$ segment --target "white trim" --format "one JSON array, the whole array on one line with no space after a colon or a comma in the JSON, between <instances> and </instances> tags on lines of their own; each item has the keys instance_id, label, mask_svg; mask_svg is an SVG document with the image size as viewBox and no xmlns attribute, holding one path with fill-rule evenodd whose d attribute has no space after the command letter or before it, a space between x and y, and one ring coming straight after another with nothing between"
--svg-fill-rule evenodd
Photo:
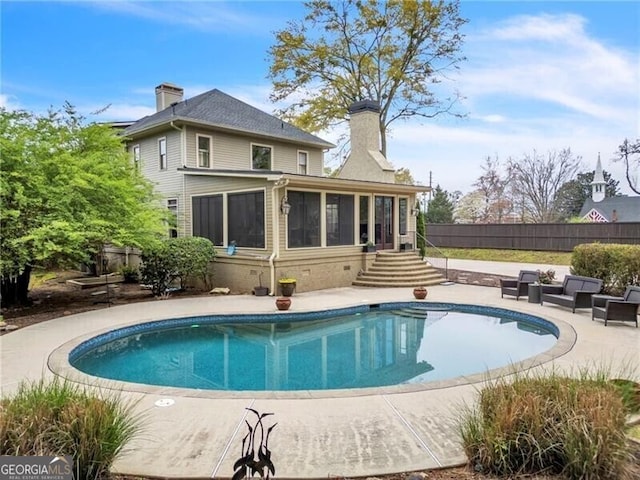
<instances>
[{"instance_id":1,"label":"white trim","mask_svg":"<svg viewBox=\"0 0 640 480\"><path fill-rule=\"evenodd\" d=\"M158 138L157 143L158 165L158 170L163 171L168 170L167 137L166 136ZM164 142L164 169L162 166L162 157L161 142Z\"/></svg>"},{"instance_id":2,"label":"white trim","mask_svg":"<svg viewBox=\"0 0 640 480\"><path fill-rule=\"evenodd\" d=\"M298 174L307 175L309 174L309 160L310 156L309 151L303 150L297 150L296 159L296 164L297 168L296 170ZM305 162L304 166L305 168L305 172L301 172L300 154L304 154L306 158L305 157Z\"/></svg>"},{"instance_id":3,"label":"white trim","mask_svg":"<svg viewBox=\"0 0 640 480\"><path fill-rule=\"evenodd\" d=\"M141 171L142 166L141 147L139 143L131 146L132 158L134 166L136 167L138 171ZM137 151L137 156L136 153L136 149Z\"/></svg>"},{"instance_id":4,"label":"white trim","mask_svg":"<svg viewBox=\"0 0 640 480\"><path fill-rule=\"evenodd\" d=\"M207 135L196 133L195 152L195 168L209 169L213 168L213 136ZM209 166L200 166L200 154L199 141L200 137L208 139L209 143L208 157Z\"/></svg>"},{"instance_id":5,"label":"white trim","mask_svg":"<svg viewBox=\"0 0 640 480\"><path fill-rule=\"evenodd\" d=\"M273 145L263 144L254 142L250 142L250 150L249 154L250 158L249 169L255 171L268 171L273 170L274 166L275 152ZM260 147L265 147L270 149L270 161L269 168L265 169L257 169L253 167L253 146Z\"/></svg>"}]
</instances>

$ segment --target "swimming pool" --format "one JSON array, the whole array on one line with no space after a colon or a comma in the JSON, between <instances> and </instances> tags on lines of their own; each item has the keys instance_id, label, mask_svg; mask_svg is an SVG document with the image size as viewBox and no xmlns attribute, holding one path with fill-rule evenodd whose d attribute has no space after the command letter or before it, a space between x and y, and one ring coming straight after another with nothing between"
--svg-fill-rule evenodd
<instances>
[{"instance_id":1,"label":"swimming pool","mask_svg":"<svg viewBox=\"0 0 640 480\"><path fill-rule=\"evenodd\" d=\"M539 317L497 308L444 303L416 302L394 302L318 312L246 315L214 315L149 322L116 330L91 338L72 349L68 357L72 366L89 375L133 383L208 390L254 391L280 391L353 389L428 382L476 374L515 363L547 351L555 344L559 333L554 324Z\"/></svg>"}]
</instances>

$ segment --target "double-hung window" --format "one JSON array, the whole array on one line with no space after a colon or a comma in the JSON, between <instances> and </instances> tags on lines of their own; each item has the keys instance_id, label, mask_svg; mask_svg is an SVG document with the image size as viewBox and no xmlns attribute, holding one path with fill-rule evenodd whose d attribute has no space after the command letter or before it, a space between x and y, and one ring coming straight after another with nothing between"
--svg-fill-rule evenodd
<instances>
[{"instance_id":1,"label":"double-hung window","mask_svg":"<svg viewBox=\"0 0 640 480\"><path fill-rule=\"evenodd\" d=\"M169 235L171 238L175 238L178 236L177 227L178 202L178 199L172 198L167 199L167 207L171 214L169 231Z\"/></svg>"},{"instance_id":2,"label":"double-hung window","mask_svg":"<svg viewBox=\"0 0 640 480\"><path fill-rule=\"evenodd\" d=\"M166 170L167 168L167 157L166 138L161 138L158 140L159 162L159 166L160 170Z\"/></svg>"},{"instance_id":3,"label":"double-hung window","mask_svg":"<svg viewBox=\"0 0 640 480\"><path fill-rule=\"evenodd\" d=\"M308 152L302 151L298 151L298 169L297 167L298 174L306 175L307 174Z\"/></svg>"},{"instance_id":4,"label":"double-hung window","mask_svg":"<svg viewBox=\"0 0 640 480\"><path fill-rule=\"evenodd\" d=\"M140 145L134 145L132 148L133 160L134 166L138 171L140 167L140 159L141 161L140 154Z\"/></svg>"},{"instance_id":5,"label":"double-hung window","mask_svg":"<svg viewBox=\"0 0 640 480\"><path fill-rule=\"evenodd\" d=\"M205 136L197 135L197 147L198 167L205 168L210 168L211 164L211 137Z\"/></svg>"},{"instance_id":6,"label":"double-hung window","mask_svg":"<svg viewBox=\"0 0 640 480\"><path fill-rule=\"evenodd\" d=\"M272 161L272 148L269 146L254 144L251 145L252 153L252 169L257 170L270 170Z\"/></svg>"}]
</instances>

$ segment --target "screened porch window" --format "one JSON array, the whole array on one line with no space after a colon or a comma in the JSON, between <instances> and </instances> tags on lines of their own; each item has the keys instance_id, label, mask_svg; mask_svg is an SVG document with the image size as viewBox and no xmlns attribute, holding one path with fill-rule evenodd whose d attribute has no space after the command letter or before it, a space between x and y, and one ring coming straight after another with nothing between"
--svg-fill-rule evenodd
<instances>
[{"instance_id":1,"label":"screened porch window","mask_svg":"<svg viewBox=\"0 0 640 480\"><path fill-rule=\"evenodd\" d=\"M326 194L326 246L345 245L354 245L354 195L330 194Z\"/></svg>"},{"instance_id":2,"label":"screened porch window","mask_svg":"<svg viewBox=\"0 0 640 480\"><path fill-rule=\"evenodd\" d=\"M310 192L293 191L289 190L287 193L288 200L291 207L287 222L288 224L288 248L312 247L316 247L320 246L320 193Z\"/></svg>"},{"instance_id":3,"label":"screened porch window","mask_svg":"<svg viewBox=\"0 0 640 480\"><path fill-rule=\"evenodd\" d=\"M219 194L209 196L193 197L192 204L193 236L208 238L214 245L219 246L223 245L223 196Z\"/></svg>"},{"instance_id":4,"label":"screened porch window","mask_svg":"<svg viewBox=\"0 0 640 480\"><path fill-rule=\"evenodd\" d=\"M228 194L227 198L228 202L228 237L229 241L235 241L237 246L241 247L264 248L265 244L264 191L257 191L255 192L248 192Z\"/></svg>"}]
</instances>

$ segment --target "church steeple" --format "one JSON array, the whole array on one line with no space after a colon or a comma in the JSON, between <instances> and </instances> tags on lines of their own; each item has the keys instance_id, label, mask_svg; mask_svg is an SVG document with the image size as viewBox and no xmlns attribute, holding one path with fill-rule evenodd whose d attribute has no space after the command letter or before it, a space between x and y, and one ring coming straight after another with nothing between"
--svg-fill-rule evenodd
<instances>
[{"instance_id":1,"label":"church steeple","mask_svg":"<svg viewBox=\"0 0 640 480\"><path fill-rule=\"evenodd\" d=\"M598 153L598 158L593 180L591 183L592 189L592 199L594 202L598 202L602 201L605 197L605 192L606 182L604 178L602 166L601 164L600 153Z\"/></svg>"}]
</instances>

